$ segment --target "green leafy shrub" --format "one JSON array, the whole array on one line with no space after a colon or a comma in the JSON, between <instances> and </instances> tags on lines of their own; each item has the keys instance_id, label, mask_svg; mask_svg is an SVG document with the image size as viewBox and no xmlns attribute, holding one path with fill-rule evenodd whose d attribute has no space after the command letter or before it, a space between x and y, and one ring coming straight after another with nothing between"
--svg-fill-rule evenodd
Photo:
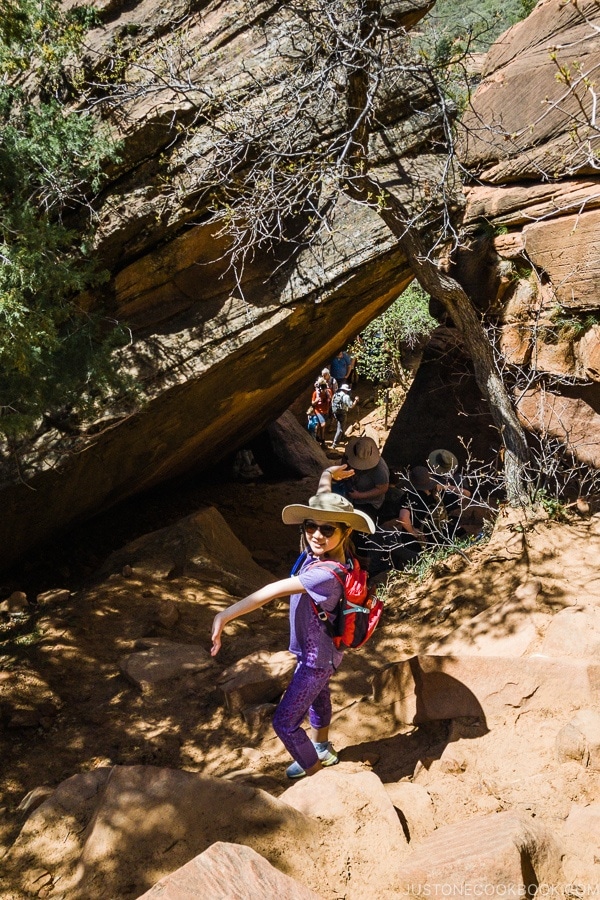
<instances>
[{"instance_id":1,"label":"green leafy shrub","mask_svg":"<svg viewBox=\"0 0 600 900\"><path fill-rule=\"evenodd\" d=\"M421 26L424 33L435 37L435 45L440 48L436 55L441 59L449 60L448 48L452 46L464 48L468 47L471 52L484 52L505 31L512 25L527 17L538 0L484 0L465 4L463 0L437 0L435 6L425 18Z\"/></svg>"},{"instance_id":2,"label":"green leafy shrub","mask_svg":"<svg viewBox=\"0 0 600 900\"><path fill-rule=\"evenodd\" d=\"M64 14L58 4L49 0L0 0L0 289L0 432L6 435L24 435L44 413L66 409L86 414L111 392L130 391L131 382L117 373L109 355L114 347L124 343L128 333L96 315L92 317L76 303L77 296L106 280L92 256L93 218L89 200L102 184L104 162L116 158L117 148L107 129L85 109L85 101L69 107L61 98L75 92L61 68L66 58L79 44L95 13L79 8Z\"/></svg>"},{"instance_id":3,"label":"green leafy shrub","mask_svg":"<svg viewBox=\"0 0 600 900\"><path fill-rule=\"evenodd\" d=\"M375 382L402 382L404 378L403 356L407 348L413 348L427 339L438 323L429 313L429 297L417 283L413 282L388 308L385 312L370 323L351 348L352 355L356 356L358 369L364 377Z\"/></svg>"}]
</instances>

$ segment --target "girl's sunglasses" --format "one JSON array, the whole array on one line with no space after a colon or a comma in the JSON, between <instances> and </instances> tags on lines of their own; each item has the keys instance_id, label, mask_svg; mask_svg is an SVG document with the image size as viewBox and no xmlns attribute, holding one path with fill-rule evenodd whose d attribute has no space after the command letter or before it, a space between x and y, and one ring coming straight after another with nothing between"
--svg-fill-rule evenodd
<instances>
[{"instance_id":1,"label":"girl's sunglasses","mask_svg":"<svg viewBox=\"0 0 600 900\"><path fill-rule=\"evenodd\" d=\"M320 531L321 535L326 538L331 538L340 526L336 524L322 524L320 525L311 520L304 520L303 527L306 534L313 535L317 530Z\"/></svg>"}]
</instances>

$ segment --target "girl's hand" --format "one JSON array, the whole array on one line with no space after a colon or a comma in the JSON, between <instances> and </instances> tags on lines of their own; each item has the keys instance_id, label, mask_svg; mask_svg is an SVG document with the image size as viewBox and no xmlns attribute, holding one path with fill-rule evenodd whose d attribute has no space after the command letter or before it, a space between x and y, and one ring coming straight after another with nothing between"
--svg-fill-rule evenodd
<instances>
[{"instance_id":1,"label":"girl's hand","mask_svg":"<svg viewBox=\"0 0 600 900\"><path fill-rule=\"evenodd\" d=\"M354 476L355 472L353 468L348 468L348 464L342 464L344 465L339 465L328 467L328 471L330 472L332 480L333 481L343 480Z\"/></svg>"},{"instance_id":2,"label":"girl's hand","mask_svg":"<svg viewBox=\"0 0 600 900\"><path fill-rule=\"evenodd\" d=\"M221 613L218 613L213 620L212 635L212 639L211 656L216 656L221 647L221 637L224 625L223 617Z\"/></svg>"}]
</instances>

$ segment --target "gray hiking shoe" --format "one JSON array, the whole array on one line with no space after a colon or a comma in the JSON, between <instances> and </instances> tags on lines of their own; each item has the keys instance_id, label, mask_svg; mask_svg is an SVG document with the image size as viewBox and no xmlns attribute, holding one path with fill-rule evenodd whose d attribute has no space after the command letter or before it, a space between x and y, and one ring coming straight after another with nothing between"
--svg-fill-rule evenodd
<instances>
[{"instance_id":1,"label":"gray hiking shoe","mask_svg":"<svg viewBox=\"0 0 600 900\"><path fill-rule=\"evenodd\" d=\"M286 772L286 776L291 779L298 779L303 777L306 775L306 771L302 768L298 762L294 761L291 765L287 767Z\"/></svg>"},{"instance_id":2,"label":"gray hiking shoe","mask_svg":"<svg viewBox=\"0 0 600 900\"><path fill-rule=\"evenodd\" d=\"M313 742L322 766L326 767L334 765L339 762L339 758L331 743L327 742L317 743Z\"/></svg>"},{"instance_id":3,"label":"gray hiking shoe","mask_svg":"<svg viewBox=\"0 0 600 900\"><path fill-rule=\"evenodd\" d=\"M317 743L313 742L320 762L323 767L335 765L339 762L339 758L332 746L330 742ZM304 777L306 773L299 763L295 761L287 767L286 772L287 777L291 779L298 779Z\"/></svg>"}]
</instances>

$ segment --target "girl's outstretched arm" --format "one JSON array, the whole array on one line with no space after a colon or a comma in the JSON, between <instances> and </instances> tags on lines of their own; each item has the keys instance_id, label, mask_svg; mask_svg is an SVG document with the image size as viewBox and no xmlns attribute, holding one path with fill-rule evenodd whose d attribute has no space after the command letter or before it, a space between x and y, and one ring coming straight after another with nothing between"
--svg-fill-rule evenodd
<instances>
[{"instance_id":1,"label":"girl's outstretched arm","mask_svg":"<svg viewBox=\"0 0 600 900\"><path fill-rule=\"evenodd\" d=\"M211 655L216 656L221 646L221 637L223 629L227 623L257 609L275 599L293 594L302 592L304 589L299 577L290 577L269 584L233 604L215 616L212 628L212 642Z\"/></svg>"}]
</instances>

